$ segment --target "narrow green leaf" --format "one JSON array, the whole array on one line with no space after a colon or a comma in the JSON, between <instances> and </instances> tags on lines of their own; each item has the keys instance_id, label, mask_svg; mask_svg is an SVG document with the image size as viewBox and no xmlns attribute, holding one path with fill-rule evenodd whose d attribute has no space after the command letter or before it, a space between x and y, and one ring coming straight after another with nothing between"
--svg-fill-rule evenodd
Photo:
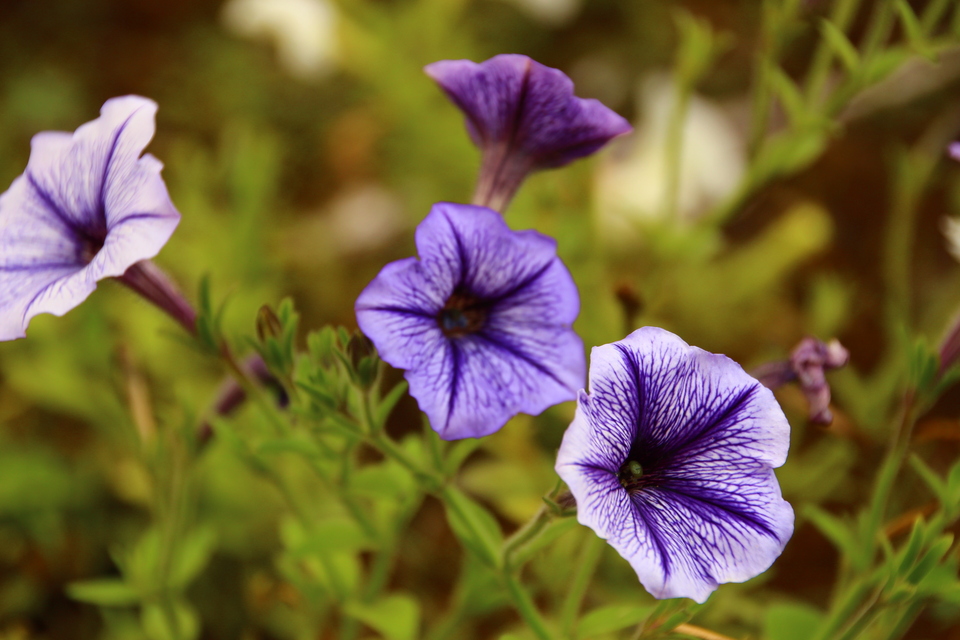
<instances>
[{"instance_id":1,"label":"narrow green leaf","mask_svg":"<svg viewBox=\"0 0 960 640\"><path fill-rule=\"evenodd\" d=\"M193 640L198 637L200 629L199 620L194 610L184 602L176 600L165 604L151 603L144 606L141 610L141 623L147 636L151 640Z\"/></svg>"},{"instance_id":2,"label":"narrow green leaf","mask_svg":"<svg viewBox=\"0 0 960 640\"><path fill-rule=\"evenodd\" d=\"M404 380L395 385L381 400L375 412L375 419L377 424L381 425L385 424L389 416L399 401L404 395L408 387L408 383Z\"/></svg>"},{"instance_id":3,"label":"narrow green leaf","mask_svg":"<svg viewBox=\"0 0 960 640\"><path fill-rule=\"evenodd\" d=\"M775 66L770 69L770 77L772 89L781 102L791 123L796 126L801 125L806 118L806 107L801 93L794 82L781 68Z\"/></svg>"},{"instance_id":4,"label":"narrow green leaf","mask_svg":"<svg viewBox=\"0 0 960 640\"><path fill-rule=\"evenodd\" d=\"M821 611L809 605L797 602L775 603L768 607L764 621L762 637L766 640L809 640L812 635L812 631L820 625L824 617Z\"/></svg>"},{"instance_id":5,"label":"narrow green leaf","mask_svg":"<svg viewBox=\"0 0 960 640\"><path fill-rule=\"evenodd\" d=\"M902 548L899 557L899 563L896 572L899 575L903 575L912 568L918 556L922 546L925 525L922 518L918 518L914 523L909 538Z\"/></svg>"},{"instance_id":6,"label":"narrow green leaf","mask_svg":"<svg viewBox=\"0 0 960 640\"><path fill-rule=\"evenodd\" d=\"M178 590L187 587L201 572L206 566L216 547L217 537L212 527L200 527L181 537L171 564L169 579L170 586Z\"/></svg>"},{"instance_id":7,"label":"narrow green leaf","mask_svg":"<svg viewBox=\"0 0 960 640\"><path fill-rule=\"evenodd\" d=\"M368 625L389 640L414 640L418 635L420 623L420 613L418 603L412 598L405 595L389 595L371 604L352 602L347 603L344 607L345 612Z\"/></svg>"},{"instance_id":8,"label":"narrow green leaf","mask_svg":"<svg viewBox=\"0 0 960 640\"><path fill-rule=\"evenodd\" d=\"M652 606L622 605L618 604L603 606L584 614L577 625L576 636L579 640L587 640L622 629L635 626L644 621L652 610Z\"/></svg>"},{"instance_id":9,"label":"narrow green leaf","mask_svg":"<svg viewBox=\"0 0 960 640\"><path fill-rule=\"evenodd\" d=\"M947 533L940 537L927 551L917 563L915 567L907 577L908 581L913 584L920 582L937 564L949 550L953 542L954 537L953 534Z\"/></svg>"},{"instance_id":10,"label":"narrow green leaf","mask_svg":"<svg viewBox=\"0 0 960 640\"><path fill-rule=\"evenodd\" d=\"M950 495L948 491L947 485L936 472L931 469L918 455L914 454L909 457L909 464L913 468L939 501L943 504L949 503Z\"/></svg>"},{"instance_id":11,"label":"narrow green leaf","mask_svg":"<svg viewBox=\"0 0 960 640\"><path fill-rule=\"evenodd\" d=\"M443 490L442 496L446 509L448 523L465 548L486 564L495 568L500 565L500 551L503 540L501 529L495 518L483 507L454 487L448 487Z\"/></svg>"},{"instance_id":12,"label":"narrow green leaf","mask_svg":"<svg viewBox=\"0 0 960 640\"><path fill-rule=\"evenodd\" d=\"M803 513L838 549L843 554L852 556L855 552L856 538L848 523L814 505L807 505Z\"/></svg>"},{"instance_id":13,"label":"narrow green leaf","mask_svg":"<svg viewBox=\"0 0 960 640\"><path fill-rule=\"evenodd\" d=\"M896 9L908 41L916 52L927 57L931 55L927 40L924 34L923 28L917 16L906 0L894 0L894 4Z\"/></svg>"},{"instance_id":14,"label":"narrow green leaf","mask_svg":"<svg viewBox=\"0 0 960 640\"><path fill-rule=\"evenodd\" d=\"M128 606L136 604L140 601L140 594L135 588L120 579L105 578L107 579L95 579L75 582L67 585L66 591L69 597L78 601L101 606Z\"/></svg>"},{"instance_id":15,"label":"narrow green leaf","mask_svg":"<svg viewBox=\"0 0 960 640\"><path fill-rule=\"evenodd\" d=\"M860 57L857 50L844 33L828 20L824 19L821 23L821 33L824 39L831 49L844 65L848 71L852 73L858 69L860 65Z\"/></svg>"}]
</instances>

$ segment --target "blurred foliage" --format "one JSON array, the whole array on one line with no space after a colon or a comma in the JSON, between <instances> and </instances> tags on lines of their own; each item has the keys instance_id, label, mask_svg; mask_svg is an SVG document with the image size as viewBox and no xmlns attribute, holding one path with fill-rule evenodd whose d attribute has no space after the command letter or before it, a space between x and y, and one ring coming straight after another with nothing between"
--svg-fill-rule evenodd
<instances>
[{"instance_id":1,"label":"blurred foliage","mask_svg":"<svg viewBox=\"0 0 960 640\"><path fill-rule=\"evenodd\" d=\"M937 383L937 346L960 307L960 271L940 232L944 216L960 216L960 166L947 160L944 147L960 133L960 9L955 1L583 0L569 18L541 22L518 0L336 0L337 56L331 72L315 79L287 75L269 43L240 39L220 24L221 0L5 0L0 6L0 184L9 184L25 167L31 134L46 129L74 130L109 97L138 92L161 104L151 152L166 163L164 176L184 220L158 260L202 307L206 352L178 336L175 325L111 281L64 318L35 318L27 339L0 346L0 639L385 638L530 638L510 606L511 582L524 564L530 600L566 638L627 638L639 624L695 638L702 627L736 638L960 638L960 587L954 538L960 511L960 397L955 386ZM594 159L530 178L507 215L509 224L553 235L580 288L583 308L576 326L588 346L616 340L640 325L661 325L704 349L728 354L747 366L785 357L805 334L838 338L852 351L852 365L832 375L835 422L829 429L807 425L803 395L789 387L777 394L793 426L791 457L777 475L798 516L796 535L772 570L748 583L724 586L700 609L658 604L643 591L630 567L542 497L554 488L553 455L574 408L570 402L535 418L520 416L483 442L440 443L392 372L354 335L353 300L384 263L413 253L412 230L436 200L466 201L479 163L458 114L420 69L430 61L466 57L479 61L501 52L520 52L571 74L581 96L596 97L640 124L645 116L633 88L653 73L672 73L676 93L661 155L665 195L659 215L628 218L626 240L612 242L596 202L597 174L627 153L629 138ZM734 190L690 216L678 215L685 118L695 95L719 104L742 144L747 166ZM211 354L223 340L241 354L259 352L283 389L245 389L254 400L226 419L210 410L227 367ZM534 513L541 538L527 542L522 526Z\"/></svg>"}]
</instances>

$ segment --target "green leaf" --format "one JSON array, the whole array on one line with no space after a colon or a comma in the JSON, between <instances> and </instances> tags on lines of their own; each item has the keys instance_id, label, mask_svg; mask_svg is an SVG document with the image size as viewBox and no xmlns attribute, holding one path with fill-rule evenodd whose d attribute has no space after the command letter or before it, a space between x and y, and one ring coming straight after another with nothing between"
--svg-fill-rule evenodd
<instances>
[{"instance_id":1,"label":"green leaf","mask_svg":"<svg viewBox=\"0 0 960 640\"><path fill-rule=\"evenodd\" d=\"M953 542L954 536L950 532L942 536L930 547L907 577L908 581L913 584L919 583L939 562L949 550Z\"/></svg>"},{"instance_id":2,"label":"green leaf","mask_svg":"<svg viewBox=\"0 0 960 640\"><path fill-rule=\"evenodd\" d=\"M141 622L144 631L151 640L193 640L198 637L200 629L199 619L193 609L187 603L177 600L173 600L162 605L158 603L145 604L141 611Z\"/></svg>"},{"instance_id":3,"label":"green leaf","mask_svg":"<svg viewBox=\"0 0 960 640\"><path fill-rule=\"evenodd\" d=\"M610 633L629 627L635 626L646 619L652 610L652 606L620 605L607 605L593 610L583 615L577 625L576 636L579 640L588 640L600 635Z\"/></svg>"},{"instance_id":4,"label":"green leaf","mask_svg":"<svg viewBox=\"0 0 960 640\"><path fill-rule=\"evenodd\" d=\"M920 21L908 3L904 0L894 0L894 4L899 16L901 24L907 36L907 39L916 52L926 57L931 57L931 51L923 32Z\"/></svg>"},{"instance_id":5,"label":"green leaf","mask_svg":"<svg viewBox=\"0 0 960 640\"><path fill-rule=\"evenodd\" d=\"M492 514L459 490L453 487L447 487L442 494L448 522L452 530L467 550L490 567L498 568L501 558L500 550L503 542L501 529Z\"/></svg>"},{"instance_id":6,"label":"green leaf","mask_svg":"<svg viewBox=\"0 0 960 640\"><path fill-rule=\"evenodd\" d=\"M68 585L66 589L68 596L75 600L100 606L129 606L140 602L140 593L133 587L120 579L105 578L107 579L95 579L75 582Z\"/></svg>"},{"instance_id":7,"label":"green leaf","mask_svg":"<svg viewBox=\"0 0 960 640\"><path fill-rule=\"evenodd\" d=\"M258 446L256 451L257 455L271 455L283 453L297 453L310 458L316 457L321 455L321 451L314 442L296 437L286 438L270 439L263 442Z\"/></svg>"},{"instance_id":8,"label":"green leaf","mask_svg":"<svg viewBox=\"0 0 960 640\"><path fill-rule=\"evenodd\" d=\"M371 604L351 602L345 604L344 611L377 631L384 637L390 640L414 640L418 635L420 623L420 615L418 603L410 596L393 594L385 597Z\"/></svg>"},{"instance_id":9,"label":"green leaf","mask_svg":"<svg viewBox=\"0 0 960 640\"><path fill-rule=\"evenodd\" d=\"M844 33L831 22L825 19L821 23L821 33L824 39L831 49L842 62L849 72L854 72L860 65L860 58L859 53Z\"/></svg>"},{"instance_id":10,"label":"green leaf","mask_svg":"<svg viewBox=\"0 0 960 640\"><path fill-rule=\"evenodd\" d=\"M914 454L909 457L909 464L913 468L939 501L943 504L948 504L950 500L950 496L947 483L944 482L937 473L930 468L918 455Z\"/></svg>"},{"instance_id":11,"label":"green leaf","mask_svg":"<svg viewBox=\"0 0 960 640\"><path fill-rule=\"evenodd\" d=\"M821 622L823 618L822 612L808 604L790 602L773 604L767 610L763 625L764 630L762 637L766 640L808 640L813 636L813 632Z\"/></svg>"},{"instance_id":12,"label":"green leaf","mask_svg":"<svg viewBox=\"0 0 960 640\"><path fill-rule=\"evenodd\" d=\"M841 553L850 556L855 554L857 543L855 535L848 523L814 505L806 505L803 511L804 515L836 546Z\"/></svg>"},{"instance_id":13,"label":"green leaf","mask_svg":"<svg viewBox=\"0 0 960 640\"><path fill-rule=\"evenodd\" d=\"M800 125L806 120L806 106L802 94L792 79L779 67L772 67L769 71L770 75L771 87L783 106L791 123L795 125Z\"/></svg>"},{"instance_id":14,"label":"green leaf","mask_svg":"<svg viewBox=\"0 0 960 640\"><path fill-rule=\"evenodd\" d=\"M373 549L375 545L354 521L343 518L329 518L314 526L291 550L293 554L297 556L318 555L322 553L339 552L339 551L352 552Z\"/></svg>"},{"instance_id":15,"label":"green leaf","mask_svg":"<svg viewBox=\"0 0 960 640\"><path fill-rule=\"evenodd\" d=\"M207 526L198 528L180 538L171 564L169 576L169 586L179 590L188 586L200 573L206 566L215 549L217 540L216 533L212 527Z\"/></svg>"},{"instance_id":16,"label":"green leaf","mask_svg":"<svg viewBox=\"0 0 960 640\"><path fill-rule=\"evenodd\" d=\"M408 386L407 382L404 380L395 385L381 400L375 411L374 417L377 425L384 425L398 402L403 397L407 390Z\"/></svg>"},{"instance_id":17,"label":"green leaf","mask_svg":"<svg viewBox=\"0 0 960 640\"><path fill-rule=\"evenodd\" d=\"M907 541L903 546L899 555L899 562L896 573L899 575L903 575L912 568L917 558L922 547L925 525L922 518L918 518L914 523L911 533Z\"/></svg>"},{"instance_id":18,"label":"green leaf","mask_svg":"<svg viewBox=\"0 0 960 640\"><path fill-rule=\"evenodd\" d=\"M467 458L483 444L481 438L468 438L462 440L456 441L449 449L445 457L444 466L444 473L449 476L454 476Z\"/></svg>"}]
</instances>

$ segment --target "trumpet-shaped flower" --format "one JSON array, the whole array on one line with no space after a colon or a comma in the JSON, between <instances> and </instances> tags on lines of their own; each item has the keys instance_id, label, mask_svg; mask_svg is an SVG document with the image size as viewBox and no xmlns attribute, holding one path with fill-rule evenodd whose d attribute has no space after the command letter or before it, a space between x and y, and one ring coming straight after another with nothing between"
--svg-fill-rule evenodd
<instances>
[{"instance_id":1,"label":"trumpet-shaped flower","mask_svg":"<svg viewBox=\"0 0 960 640\"><path fill-rule=\"evenodd\" d=\"M765 571L782 551L793 530L794 515L791 506L783 500L773 469L784 463L789 445L789 425L772 393L730 359L690 346L672 333L646 326L619 342L592 349L589 394L581 390L575 417L564 437L555 467L577 501L578 519L610 544L631 564L645 588L657 598L688 597L702 603L720 583L745 581Z\"/></svg>"},{"instance_id":2,"label":"trumpet-shaped flower","mask_svg":"<svg viewBox=\"0 0 960 640\"><path fill-rule=\"evenodd\" d=\"M425 70L464 113L469 134L482 153L482 166L474 202L501 210L508 204L528 173L535 170L559 167L596 151L614 137L630 132L632 128L626 120L596 100L574 97L572 80L559 70L544 66L523 55L501 54L479 64L466 60L445 60L428 65Z\"/></svg>"},{"instance_id":3,"label":"trumpet-shaped flower","mask_svg":"<svg viewBox=\"0 0 960 640\"><path fill-rule=\"evenodd\" d=\"M158 105L137 95L111 99L103 105L100 118L80 126L74 133L44 132L33 136L28 167L0 197L0 341L23 337L31 317L43 313L62 315L82 302L96 287L97 280L123 275L133 264L155 256L169 238L181 218L171 202L160 174L163 165L151 155L140 155L154 133L154 116Z\"/></svg>"},{"instance_id":4,"label":"trumpet-shaped flower","mask_svg":"<svg viewBox=\"0 0 960 640\"><path fill-rule=\"evenodd\" d=\"M438 433L445 439L485 436L499 429L516 413L538 414L553 404L573 399L586 374L582 341L570 327L579 312L579 294L569 273L556 254L556 242L534 231L511 231L497 212L479 206L438 203L415 231L419 258L408 258L387 265L356 300L358 326L375 344L383 360L404 371L412 393Z\"/></svg>"}]
</instances>

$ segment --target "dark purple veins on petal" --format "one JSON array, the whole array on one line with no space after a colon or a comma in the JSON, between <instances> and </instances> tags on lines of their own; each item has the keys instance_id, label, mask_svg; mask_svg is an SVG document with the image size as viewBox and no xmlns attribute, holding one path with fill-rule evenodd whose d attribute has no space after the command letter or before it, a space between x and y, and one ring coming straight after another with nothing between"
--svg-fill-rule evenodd
<instances>
[{"instance_id":1,"label":"dark purple veins on petal","mask_svg":"<svg viewBox=\"0 0 960 640\"><path fill-rule=\"evenodd\" d=\"M64 226L66 231L74 237L77 249L76 257L78 265L87 265L103 247L107 233L105 219L102 215L103 225L98 225L94 228L86 228L66 214L54 200L41 186L29 170L24 173L30 186L48 209Z\"/></svg>"}]
</instances>

